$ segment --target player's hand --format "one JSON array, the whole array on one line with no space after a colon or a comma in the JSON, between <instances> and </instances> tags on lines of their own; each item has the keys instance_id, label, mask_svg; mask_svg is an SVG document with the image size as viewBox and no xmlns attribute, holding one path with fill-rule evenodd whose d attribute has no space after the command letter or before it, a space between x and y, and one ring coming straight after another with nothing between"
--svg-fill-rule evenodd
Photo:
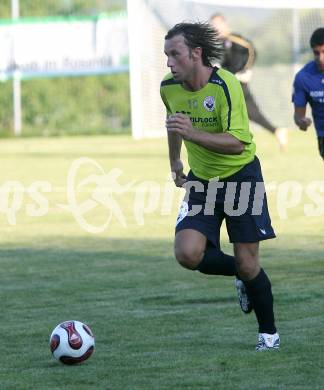
<instances>
[{"instance_id":1,"label":"player's hand","mask_svg":"<svg viewBox=\"0 0 324 390\"><path fill-rule=\"evenodd\" d=\"M183 172L183 164L181 160L180 159L174 160L176 161L171 162L171 167L172 175L174 182L177 187L181 187L186 183L187 179L186 175Z\"/></svg>"},{"instance_id":2,"label":"player's hand","mask_svg":"<svg viewBox=\"0 0 324 390\"><path fill-rule=\"evenodd\" d=\"M306 117L303 117L298 120L298 125L300 130L306 131L308 127L312 124L312 120L311 119Z\"/></svg>"},{"instance_id":3,"label":"player's hand","mask_svg":"<svg viewBox=\"0 0 324 390\"><path fill-rule=\"evenodd\" d=\"M179 134L183 139L187 140L191 140L195 130L192 125L190 118L186 115L181 113L177 113L175 114L169 115L166 121L166 127L169 132Z\"/></svg>"}]
</instances>

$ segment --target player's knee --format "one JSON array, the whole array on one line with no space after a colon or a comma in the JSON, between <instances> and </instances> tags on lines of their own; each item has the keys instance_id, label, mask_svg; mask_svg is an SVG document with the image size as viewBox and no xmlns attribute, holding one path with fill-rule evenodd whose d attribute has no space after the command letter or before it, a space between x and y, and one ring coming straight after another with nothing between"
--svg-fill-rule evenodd
<instances>
[{"instance_id":1,"label":"player's knee","mask_svg":"<svg viewBox=\"0 0 324 390\"><path fill-rule=\"evenodd\" d=\"M200 262L203 255L203 253L200 248L194 247L190 245L186 245L179 247L175 247L175 256L179 264L185 268L193 270L196 270Z\"/></svg>"},{"instance_id":2,"label":"player's knee","mask_svg":"<svg viewBox=\"0 0 324 390\"><path fill-rule=\"evenodd\" d=\"M246 280L252 280L258 273L258 267L254 265L250 264L244 264L244 263L237 266L237 271L241 279Z\"/></svg>"},{"instance_id":3,"label":"player's knee","mask_svg":"<svg viewBox=\"0 0 324 390\"><path fill-rule=\"evenodd\" d=\"M260 268L259 264L258 257L257 255L254 256L250 254L249 256L236 257L236 265L237 271L240 277L244 280L252 280L258 273Z\"/></svg>"}]
</instances>

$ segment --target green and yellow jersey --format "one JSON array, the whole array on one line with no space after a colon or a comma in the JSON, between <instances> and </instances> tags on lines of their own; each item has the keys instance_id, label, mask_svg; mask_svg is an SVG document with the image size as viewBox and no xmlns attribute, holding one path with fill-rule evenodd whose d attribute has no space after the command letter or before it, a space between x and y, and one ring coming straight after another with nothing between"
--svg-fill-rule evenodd
<instances>
[{"instance_id":1,"label":"green and yellow jersey","mask_svg":"<svg viewBox=\"0 0 324 390\"><path fill-rule=\"evenodd\" d=\"M189 91L183 88L180 82L175 81L171 73L166 76L162 81L160 90L161 96L167 111L167 115L181 112L189 116L194 127L200 130L211 133L220 133L227 132L246 144L244 150L240 155L230 155L217 153L209 150L201 146L189 141L184 141L188 154L188 163L195 176L200 178L206 180L216 177L223 179L232 175L254 159L255 151L255 145L252 139L252 135L249 130L249 121L245 102L240 83L233 74L223 69L214 68L208 83L198 91Z\"/></svg>"}]
</instances>

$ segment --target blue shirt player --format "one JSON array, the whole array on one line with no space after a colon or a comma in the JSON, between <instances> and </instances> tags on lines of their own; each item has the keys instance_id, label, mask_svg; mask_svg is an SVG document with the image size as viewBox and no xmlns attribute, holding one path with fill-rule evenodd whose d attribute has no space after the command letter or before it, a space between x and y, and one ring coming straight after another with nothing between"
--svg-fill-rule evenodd
<instances>
[{"instance_id":1,"label":"blue shirt player","mask_svg":"<svg viewBox=\"0 0 324 390\"><path fill-rule=\"evenodd\" d=\"M307 103L311 106L314 123L317 134L319 150L321 156L324 161L324 28L318 28L313 33L310 39L310 45L313 51L314 56L314 60L308 63L296 74L294 82L294 89L292 99L294 106L294 120L299 129L305 131L312 124L312 120L306 116L306 107Z\"/></svg>"}]
</instances>

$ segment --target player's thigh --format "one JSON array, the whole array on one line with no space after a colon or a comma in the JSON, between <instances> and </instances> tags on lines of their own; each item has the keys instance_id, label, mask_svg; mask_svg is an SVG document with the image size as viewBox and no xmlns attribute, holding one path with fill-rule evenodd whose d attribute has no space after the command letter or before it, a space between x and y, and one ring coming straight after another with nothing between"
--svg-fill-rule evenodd
<instances>
[{"instance_id":1,"label":"player's thigh","mask_svg":"<svg viewBox=\"0 0 324 390\"><path fill-rule=\"evenodd\" d=\"M209 208L206 212L206 204L207 188L208 182L203 181L202 184L204 187L204 191L195 191L194 188L187 189L186 195L180 207L175 229L176 237L181 237L176 240L177 243L176 248L198 247L201 248L201 246L197 244L197 241L203 245L205 245L207 240L218 249L220 245L219 242L220 230L224 217L223 205L218 205L215 199L214 211L211 215ZM188 177L191 181L198 182L201 180L197 178L189 171ZM195 237L192 241L194 245L190 244L191 234ZM180 233L185 230L192 233ZM190 237L188 240L186 236Z\"/></svg>"},{"instance_id":2,"label":"player's thigh","mask_svg":"<svg viewBox=\"0 0 324 390\"><path fill-rule=\"evenodd\" d=\"M207 237L199 231L192 229L184 229L177 232L175 236L175 241L174 246L175 256L179 263L185 267L192 269L196 269L203 257L207 242Z\"/></svg>"},{"instance_id":3,"label":"player's thigh","mask_svg":"<svg viewBox=\"0 0 324 390\"><path fill-rule=\"evenodd\" d=\"M181 205L178 216L175 231L175 255L180 264L191 269L196 269L203 257L207 242L208 241L217 248L219 248L219 237L220 227L224 218L223 211L219 210L215 206L215 211L213 215L205 212L208 182L195 177L191 171L188 174L188 183L186 189L186 195Z\"/></svg>"},{"instance_id":4,"label":"player's thigh","mask_svg":"<svg viewBox=\"0 0 324 390\"><path fill-rule=\"evenodd\" d=\"M269 213L266 194L264 188L264 184L260 164L256 157L254 161L248 164L240 171L231 177L231 180L237 183L235 199L231 204L227 204L226 213L226 225L229 237L231 243L253 243L269 239L274 238L275 234L271 223L271 219ZM247 196L241 196L243 185L246 183L250 184Z\"/></svg>"}]
</instances>

